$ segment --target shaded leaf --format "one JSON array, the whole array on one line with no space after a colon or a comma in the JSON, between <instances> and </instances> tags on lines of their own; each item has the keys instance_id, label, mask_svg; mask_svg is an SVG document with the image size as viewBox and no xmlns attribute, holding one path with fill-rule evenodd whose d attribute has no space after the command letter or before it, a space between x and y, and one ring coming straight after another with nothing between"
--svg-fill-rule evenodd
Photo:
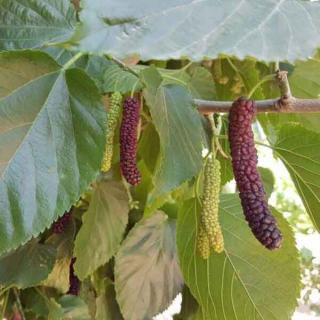
<instances>
[{"instance_id":1,"label":"shaded leaf","mask_svg":"<svg viewBox=\"0 0 320 320\"><path fill-rule=\"evenodd\" d=\"M141 221L132 229L123 243L116 257L115 266L115 287L118 301L122 313L125 319L136 320L146 320L151 318L168 307L176 296L180 291L182 286L182 279L177 260L176 252L175 221L168 219L164 212L158 211L149 218Z\"/></svg>"},{"instance_id":2,"label":"shaded leaf","mask_svg":"<svg viewBox=\"0 0 320 320\"><path fill-rule=\"evenodd\" d=\"M192 295L188 287L184 286L182 294L182 301L181 310L179 314L174 317L175 320L194 320L196 312L197 314L199 307L199 306L196 300Z\"/></svg>"},{"instance_id":3,"label":"shaded leaf","mask_svg":"<svg viewBox=\"0 0 320 320\"><path fill-rule=\"evenodd\" d=\"M177 228L177 243L180 263L185 280L192 293L196 298L202 309L204 320L233 319L264 319L277 320L290 318L296 306L300 291L300 275L298 254L292 230L280 214L274 211L284 236L283 247L276 251L268 251L254 238L244 218L238 196L233 195L222 195L220 205L220 219L223 229L225 244L225 251L220 254L212 253L208 261L200 258L196 249L196 240L201 208L197 200L190 200L184 203L179 213Z\"/></svg>"},{"instance_id":4,"label":"shaded leaf","mask_svg":"<svg viewBox=\"0 0 320 320\"><path fill-rule=\"evenodd\" d=\"M161 86L161 76L153 69L146 70L143 76L148 78L148 85L144 93L156 128L160 138L161 153L155 173L154 180L155 188L150 196L150 201L154 201L158 197L163 196L194 176L198 173L202 166L202 158L201 154L204 142L204 135L199 114L192 104L192 101L186 89L177 85L173 85Z\"/></svg>"},{"instance_id":5,"label":"shaded leaf","mask_svg":"<svg viewBox=\"0 0 320 320\"><path fill-rule=\"evenodd\" d=\"M105 115L97 88L84 72L78 69L60 70L52 59L43 53L14 52L0 54L0 65L4 60L8 74L12 69L13 77L0 75L0 87L5 89L9 85L9 90L4 90L0 102L0 200L1 204L0 227L1 238L0 253L17 247L42 231L75 203L98 173L100 166L104 145L104 131ZM23 75L21 82L13 82L18 76Z\"/></svg>"},{"instance_id":6,"label":"shaded leaf","mask_svg":"<svg viewBox=\"0 0 320 320\"><path fill-rule=\"evenodd\" d=\"M0 260L0 282L2 286L8 287L15 286L19 288L25 288L37 285L38 284L47 277L53 268L56 256L56 250L52 245L38 243L36 239L35 239L14 251L1 257Z\"/></svg>"},{"instance_id":7,"label":"shaded leaf","mask_svg":"<svg viewBox=\"0 0 320 320\"><path fill-rule=\"evenodd\" d=\"M1 0L0 21L0 50L7 50L27 48L37 48L53 42L61 42L67 40L72 34L74 29L74 25L76 21L75 16L75 11L73 6L69 0L52 0L48 1L42 0L25 0L19 1Z\"/></svg>"},{"instance_id":8,"label":"shaded leaf","mask_svg":"<svg viewBox=\"0 0 320 320\"><path fill-rule=\"evenodd\" d=\"M111 281L107 278L104 281L104 286L102 290L100 292L96 299L96 304L97 306L95 319L98 320L119 320L123 319L122 315L121 315L119 307L117 303L116 298L114 287L114 286Z\"/></svg>"},{"instance_id":9,"label":"shaded leaf","mask_svg":"<svg viewBox=\"0 0 320 320\"><path fill-rule=\"evenodd\" d=\"M42 284L45 286L53 287L61 292L66 293L69 289L69 278L70 266L71 260L73 256L73 242L75 234L75 225L73 221L70 221L63 233L59 234L52 234L46 241L47 244L50 244L56 248L57 252L56 261L53 269L46 280Z\"/></svg>"},{"instance_id":10,"label":"shaded leaf","mask_svg":"<svg viewBox=\"0 0 320 320\"><path fill-rule=\"evenodd\" d=\"M50 300L49 311L49 315L48 320L91 320L91 318L88 311L88 307L82 299L76 296L69 295L65 295L60 298L57 302L52 299Z\"/></svg>"},{"instance_id":11,"label":"shaded leaf","mask_svg":"<svg viewBox=\"0 0 320 320\"><path fill-rule=\"evenodd\" d=\"M95 271L99 267L107 262L117 251L120 245L128 220L129 207L127 194L121 182L113 182L100 181L96 186L93 193L88 210L83 216L83 223L77 235L75 242L75 256L77 259L75 263L75 270L78 277L82 280Z\"/></svg>"}]
</instances>

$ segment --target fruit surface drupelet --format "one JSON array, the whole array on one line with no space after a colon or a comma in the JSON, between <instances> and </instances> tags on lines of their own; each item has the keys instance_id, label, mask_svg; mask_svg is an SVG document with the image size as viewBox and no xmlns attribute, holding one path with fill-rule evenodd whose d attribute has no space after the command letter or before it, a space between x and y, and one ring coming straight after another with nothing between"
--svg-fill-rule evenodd
<instances>
[{"instance_id":1,"label":"fruit surface drupelet","mask_svg":"<svg viewBox=\"0 0 320 320\"><path fill-rule=\"evenodd\" d=\"M251 125L256 113L256 107L254 101L243 98L238 98L233 104L230 110L229 117L229 140L231 152L233 170L239 193L243 210L247 221L255 237L267 248L272 250L281 247L282 236L275 219L269 210L263 185L260 175L257 169L257 162L258 158L254 142L254 137Z\"/></svg>"},{"instance_id":2,"label":"fruit surface drupelet","mask_svg":"<svg viewBox=\"0 0 320 320\"><path fill-rule=\"evenodd\" d=\"M121 173L128 183L135 186L139 184L141 180L141 176L139 171L137 167L137 141L138 129L140 117L140 104L138 100L134 98L127 98L124 103L123 108L123 114L121 126L120 131L120 163Z\"/></svg>"},{"instance_id":3,"label":"fruit surface drupelet","mask_svg":"<svg viewBox=\"0 0 320 320\"><path fill-rule=\"evenodd\" d=\"M115 132L120 115L121 111L121 107L122 95L118 92L114 92L110 99L110 106L107 119L106 128L106 139L105 150L102 162L101 169L102 172L108 172L112 164L113 148Z\"/></svg>"}]
</instances>

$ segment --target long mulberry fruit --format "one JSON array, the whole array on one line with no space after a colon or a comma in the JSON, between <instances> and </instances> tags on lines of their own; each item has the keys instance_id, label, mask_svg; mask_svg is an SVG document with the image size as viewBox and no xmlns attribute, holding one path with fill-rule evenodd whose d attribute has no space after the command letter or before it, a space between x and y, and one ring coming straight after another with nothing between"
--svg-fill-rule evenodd
<instances>
[{"instance_id":1,"label":"long mulberry fruit","mask_svg":"<svg viewBox=\"0 0 320 320\"><path fill-rule=\"evenodd\" d=\"M110 102L110 108L108 114L107 122L106 127L106 140L104 156L102 162L101 171L104 172L110 171L109 170L112 164L113 149L114 137L117 124L120 115L121 109L121 105L122 95L118 92L114 92L111 97Z\"/></svg>"},{"instance_id":2,"label":"long mulberry fruit","mask_svg":"<svg viewBox=\"0 0 320 320\"><path fill-rule=\"evenodd\" d=\"M220 170L221 170L220 162L216 159L212 158L208 158L205 166L204 173L204 184L202 202L202 207L201 222L205 232L206 232L209 241L210 247L214 249L218 254L224 250L224 241L222 232L218 217L221 176Z\"/></svg>"},{"instance_id":3,"label":"long mulberry fruit","mask_svg":"<svg viewBox=\"0 0 320 320\"><path fill-rule=\"evenodd\" d=\"M134 185L139 184L141 180L141 176L139 171L137 167L137 140L138 128L140 116L140 106L139 101L135 98L127 98L124 103L123 110L123 114L120 132L120 166L122 174L129 184Z\"/></svg>"},{"instance_id":4,"label":"long mulberry fruit","mask_svg":"<svg viewBox=\"0 0 320 320\"><path fill-rule=\"evenodd\" d=\"M79 295L80 287L80 281L76 275L75 276L74 268L74 264L76 260L76 258L72 258L69 269L69 289L67 293L71 295L75 295L75 296Z\"/></svg>"},{"instance_id":5,"label":"long mulberry fruit","mask_svg":"<svg viewBox=\"0 0 320 320\"><path fill-rule=\"evenodd\" d=\"M235 178L239 191L242 207L247 221L255 237L268 249L275 249L281 247L282 236L275 219L269 210L264 189L261 178L257 170L257 154L254 143L254 137L251 125L256 113L256 107L254 102L244 98L240 98L233 103L230 110L229 117L229 139L231 151L232 163Z\"/></svg>"}]
</instances>

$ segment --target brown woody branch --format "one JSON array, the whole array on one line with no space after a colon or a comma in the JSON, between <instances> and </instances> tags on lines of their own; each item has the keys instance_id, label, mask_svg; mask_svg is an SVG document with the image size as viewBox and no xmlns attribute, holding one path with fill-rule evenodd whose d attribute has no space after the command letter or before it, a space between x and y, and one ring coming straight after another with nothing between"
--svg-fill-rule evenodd
<instances>
[{"instance_id":1,"label":"brown woody branch","mask_svg":"<svg viewBox=\"0 0 320 320\"><path fill-rule=\"evenodd\" d=\"M320 113L320 99L302 99L296 98L292 96L288 80L286 71L278 71L276 74L276 79L278 83L280 91L281 97L277 99L260 100L256 101L257 109L258 112L271 112L294 113ZM228 112L231 107L233 102L229 101L210 101L198 99L194 99L194 102L200 112L204 114L209 114L215 112Z\"/></svg>"}]
</instances>

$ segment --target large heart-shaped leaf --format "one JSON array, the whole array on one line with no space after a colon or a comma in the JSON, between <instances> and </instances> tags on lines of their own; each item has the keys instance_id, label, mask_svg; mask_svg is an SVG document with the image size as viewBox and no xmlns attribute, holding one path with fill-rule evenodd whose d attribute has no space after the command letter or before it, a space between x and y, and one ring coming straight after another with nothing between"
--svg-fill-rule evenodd
<instances>
[{"instance_id":1,"label":"large heart-shaped leaf","mask_svg":"<svg viewBox=\"0 0 320 320\"><path fill-rule=\"evenodd\" d=\"M153 68L148 68L142 73L142 77L147 81L147 87L144 93L147 100L153 121L160 138L161 154L155 174L154 179L154 183L155 187L150 197L153 201L156 197L162 196L176 188L184 182L190 179L198 173L202 166L202 156L201 154L204 142L204 133L202 128L201 119L197 111L192 104L192 100L187 91L184 87L176 85L161 85L162 80L160 74Z\"/></svg>"},{"instance_id":2,"label":"large heart-shaped leaf","mask_svg":"<svg viewBox=\"0 0 320 320\"><path fill-rule=\"evenodd\" d=\"M14 251L1 257L0 262L0 285L8 287L15 286L19 288L24 288L34 286L38 284L47 277L53 268L56 256L56 251L53 246L46 244L40 244L37 240L33 240Z\"/></svg>"},{"instance_id":3,"label":"large heart-shaped leaf","mask_svg":"<svg viewBox=\"0 0 320 320\"><path fill-rule=\"evenodd\" d=\"M161 1L137 0L133 6L130 0L119 1L115 0L106 1L100 0L83 0L82 4L81 23L73 40L79 42L79 46L82 50L107 53L122 58L138 54L142 60L156 59L160 60L177 59L184 57L199 61L205 58L215 58L222 53L240 57L253 56L265 60L294 60L298 58L310 56L320 43L320 7L318 3L298 0L245 0L241 1L233 0L226 1L210 0L165 0Z\"/></svg>"},{"instance_id":4,"label":"large heart-shaped leaf","mask_svg":"<svg viewBox=\"0 0 320 320\"><path fill-rule=\"evenodd\" d=\"M129 233L116 257L115 266L115 287L118 301L122 313L125 319L132 320L147 320L166 309L180 291L183 282L178 264L176 250L175 221L170 219L162 212L158 211L149 218L144 220L136 225Z\"/></svg>"},{"instance_id":5,"label":"large heart-shaped leaf","mask_svg":"<svg viewBox=\"0 0 320 320\"><path fill-rule=\"evenodd\" d=\"M285 124L280 130L276 140L273 146L275 152L283 162L287 168L306 209L315 227L320 231L320 145L320 135L301 126L296 124Z\"/></svg>"},{"instance_id":6,"label":"large heart-shaped leaf","mask_svg":"<svg viewBox=\"0 0 320 320\"><path fill-rule=\"evenodd\" d=\"M0 50L8 50L26 48L34 48L42 46L48 43L65 41L72 35L74 27L76 21L75 16L75 10L70 0L21 0L17 1L7 0L1 0L0 19Z\"/></svg>"},{"instance_id":7,"label":"large heart-shaped leaf","mask_svg":"<svg viewBox=\"0 0 320 320\"><path fill-rule=\"evenodd\" d=\"M77 235L75 243L75 255L77 258L75 265L75 270L80 279L84 279L99 267L107 262L117 251L120 245L128 220L129 207L127 194L121 182L110 182L102 181L97 184L93 193L88 211L83 216L83 223L81 228Z\"/></svg>"},{"instance_id":8,"label":"large heart-shaped leaf","mask_svg":"<svg viewBox=\"0 0 320 320\"><path fill-rule=\"evenodd\" d=\"M17 247L48 227L58 216L69 210L71 206L87 188L89 184L96 176L100 166L104 144L104 130L105 114L98 91L94 84L83 71L75 69L65 70L59 69L52 59L43 53L0 53L0 65L5 65L6 73L0 75L0 86L1 90L0 109L0 230L1 237L0 253ZM14 82L20 76L20 81Z\"/></svg>"},{"instance_id":9,"label":"large heart-shaped leaf","mask_svg":"<svg viewBox=\"0 0 320 320\"><path fill-rule=\"evenodd\" d=\"M225 242L225 251L220 254L212 253L208 261L200 258L196 248L196 242L201 209L197 200L192 199L184 203L179 213L177 229L177 241L180 263L185 280L192 293L196 298L202 309L203 319L210 320L231 319L229 320L244 319L249 320L260 319L277 320L290 319L296 305L300 290L300 278L298 254L292 231L285 220L279 214L274 211L277 217L284 236L283 248L272 252L265 249L253 236L244 218L237 194L221 196L220 218Z\"/></svg>"}]
</instances>

